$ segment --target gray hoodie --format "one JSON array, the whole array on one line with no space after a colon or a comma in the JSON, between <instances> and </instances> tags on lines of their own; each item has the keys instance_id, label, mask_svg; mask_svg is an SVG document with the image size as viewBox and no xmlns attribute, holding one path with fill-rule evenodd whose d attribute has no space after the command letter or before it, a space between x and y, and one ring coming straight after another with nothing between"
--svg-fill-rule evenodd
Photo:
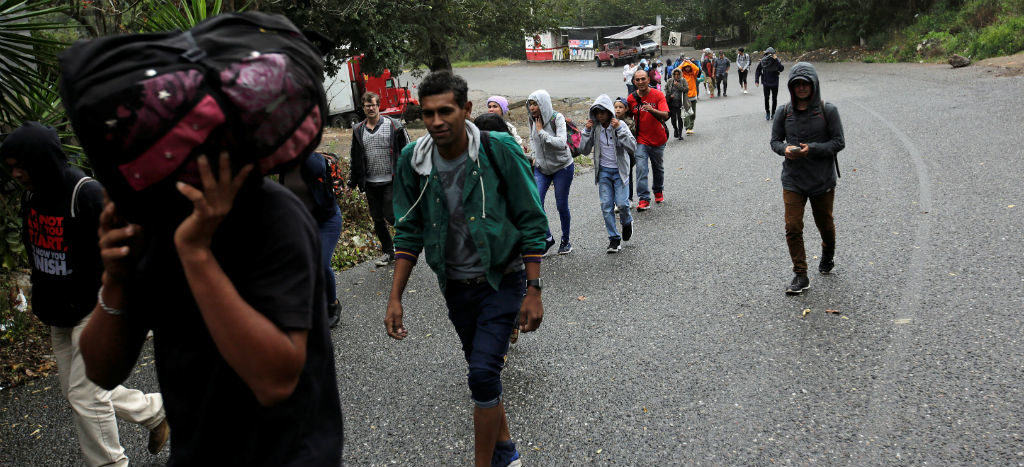
<instances>
[{"instance_id":1,"label":"gray hoodie","mask_svg":"<svg viewBox=\"0 0 1024 467\"><path fill-rule=\"evenodd\" d=\"M809 80L813 87L809 107L803 111L796 110L794 101L782 107L779 117L774 120L771 141L771 149L782 157L787 146L797 146L801 143L807 144L809 148L808 156L798 159L784 159L781 180L784 189L808 196L814 196L827 192L836 186L838 173L837 168L837 155L845 146L843 130L838 111L835 106L822 100L819 80L813 65L805 62L798 62L791 70L788 83L789 90L792 97L794 80L801 78Z\"/></svg>"},{"instance_id":2,"label":"gray hoodie","mask_svg":"<svg viewBox=\"0 0 1024 467\"><path fill-rule=\"evenodd\" d=\"M599 166L601 158L601 147L598 132L603 129L596 115L597 109L603 109L615 115L613 102L609 96L602 94L595 101L590 110L590 118L593 122L592 128L583 128L580 146L581 154L588 156L593 149L595 166ZM636 142L625 121L620 121L617 129L612 129L610 123L608 129L615 131L616 160L619 174L625 184L629 184L629 171L630 167L628 155L635 154ZM600 170L595 167L595 185L598 181Z\"/></svg>"},{"instance_id":3,"label":"gray hoodie","mask_svg":"<svg viewBox=\"0 0 1024 467\"><path fill-rule=\"evenodd\" d=\"M530 141L535 161L533 165L546 175L550 175L573 164L573 159L566 142L567 133L564 115L553 111L550 95L544 90L537 90L528 96L528 101L537 102L540 108L543 124L543 129L538 131L532 117L529 117Z\"/></svg>"}]
</instances>

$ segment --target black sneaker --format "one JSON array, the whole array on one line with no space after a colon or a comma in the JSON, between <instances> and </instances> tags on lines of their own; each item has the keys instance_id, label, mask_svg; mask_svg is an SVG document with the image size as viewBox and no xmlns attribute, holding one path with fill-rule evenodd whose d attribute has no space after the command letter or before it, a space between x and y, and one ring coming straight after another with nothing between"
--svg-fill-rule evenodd
<instances>
[{"instance_id":1,"label":"black sneaker","mask_svg":"<svg viewBox=\"0 0 1024 467\"><path fill-rule=\"evenodd\" d=\"M631 223L622 225L622 241L630 241L633 233L633 223Z\"/></svg>"},{"instance_id":2,"label":"black sneaker","mask_svg":"<svg viewBox=\"0 0 1024 467\"><path fill-rule=\"evenodd\" d=\"M620 239L611 239L609 245L606 250L608 254L613 254L619 252L622 248Z\"/></svg>"},{"instance_id":3,"label":"black sneaker","mask_svg":"<svg viewBox=\"0 0 1024 467\"><path fill-rule=\"evenodd\" d=\"M835 265L834 262L834 255L825 255L823 254L819 263L819 270L820 274L827 275L831 273Z\"/></svg>"},{"instance_id":4,"label":"black sneaker","mask_svg":"<svg viewBox=\"0 0 1024 467\"><path fill-rule=\"evenodd\" d=\"M335 328L339 324L340 320L341 305L339 301L336 301L328 305L327 312L328 320L328 324L331 329Z\"/></svg>"},{"instance_id":5,"label":"black sneaker","mask_svg":"<svg viewBox=\"0 0 1024 467\"><path fill-rule=\"evenodd\" d=\"M770 112L766 112L766 121L771 119L771 115Z\"/></svg>"},{"instance_id":6,"label":"black sneaker","mask_svg":"<svg viewBox=\"0 0 1024 467\"><path fill-rule=\"evenodd\" d=\"M550 250L552 246L554 246L556 242L555 242L553 238L548 238L547 240L546 238L545 255Z\"/></svg>"},{"instance_id":7,"label":"black sneaker","mask_svg":"<svg viewBox=\"0 0 1024 467\"><path fill-rule=\"evenodd\" d=\"M565 242L561 243L558 250L558 254L560 255L564 255L569 254L572 250L572 246L570 242Z\"/></svg>"},{"instance_id":8,"label":"black sneaker","mask_svg":"<svg viewBox=\"0 0 1024 467\"><path fill-rule=\"evenodd\" d=\"M785 292L788 295L798 295L809 288L809 280L806 274L796 274L791 283L788 287Z\"/></svg>"},{"instance_id":9,"label":"black sneaker","mask_svg":"<svg viewBox=\"0 0 1024 467\"><path fill-rule=\"evenodd\" d=\"M775 115L774 111L771 115L771 118L769 119L774 120L775 116Z\"/></svg>"}]
</instances>

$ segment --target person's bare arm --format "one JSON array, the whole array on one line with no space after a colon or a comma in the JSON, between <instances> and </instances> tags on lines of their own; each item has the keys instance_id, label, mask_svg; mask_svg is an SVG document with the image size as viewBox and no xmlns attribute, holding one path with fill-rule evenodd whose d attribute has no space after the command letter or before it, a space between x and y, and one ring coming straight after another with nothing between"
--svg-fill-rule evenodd
<instances>
[{"instance_id":1,"label":"person's bare arm","mask_svg":"<svg viewBox=\"0 0 1024 467\"><path fill-rule=\"evenodd\" d=\"M523 300L520 312L520 327L522 332L531 332L538 329L543 319L544 312L541 297L541 290L533 287L527 287L526 295ZM541 263L537 262L526 262L525 265L527 281L540 278Z\"/></svg>"},{"instance_id":2,"label":"person's bare arm","mask_svg":"<svg viewBox=\"0 0 1024 467\"><path fill-rule=\"evenodd\" d=\"M230 161L227 153L222 153L219 165L219 178L215 179L204 155L198 163L203 183L203 191L182 183L177 184L179 191L194 203L193 213L176 229L174 241L189 285L211 337L222 357L250 388L262 406L274 405L290 397L298 383L306 356L307 330L282 330L243 299L215 258L210 247L214 233L233 205L235 196L253 166L246 166L233 179L230 170Z\"/></svg>"},{"instance_id":3,"label":"person's bare arm","mask_svg":"<svg viewBox=\"0 0 1024 467\"><path fill-rule=\"evenodd\" d=\"M98 302L93 311L89 322L81 335L79 343L86 369L86 374L89 379L104 389L111 390L123 382L132 373L148 330L129 314L113 315L104 311ZM124 283L127 277L134 273L141 247L142 233L141 227L124 223L116 214L116 206L106 198L99 218L98 241L105 272L102 277L101 299L108 308L126 311Z\"/></svg>"},{"instance_id":4,"label":"person's bare arm","mask_svg":"<svg viewBox=\"0 0 1024 467\"><path fill-rule=\"evenodd\" d=\"M394 339L401 340L405 338L408 333L403 324L404 309L402 303L402 297L415 262L405 258L399 257L396 260L392 288L386 311L385 322L385 326L387 334Z\"/></svg>"}]
</instances>

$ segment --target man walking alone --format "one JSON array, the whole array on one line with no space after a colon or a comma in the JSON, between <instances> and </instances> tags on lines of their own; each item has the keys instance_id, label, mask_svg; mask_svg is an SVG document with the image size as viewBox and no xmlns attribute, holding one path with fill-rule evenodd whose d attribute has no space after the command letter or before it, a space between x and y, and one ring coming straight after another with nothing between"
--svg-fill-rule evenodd
<instances>
[{"instance_id":1,"label":"man walking alone","mask_svg":"<svg viewBox=\"0 0 1024 467\"><path fill-rule=\"evenodd\" d=\"M785 291L790 295L800 294L809 287L806 257L803 239L803 221L805 205L810 201L813 217L822 239L822 251L818 269L821 274L830 274L834 266L836 234L833 218L833 204L838 175L837 155L845 146L843 130L838 111L835 106L822 100L819 79L813 65L799 61L791 72L788 85L792 100L783 110L783 117L774 121L770 145L773 151L784 157L781 180L785 207L786 240L793 264L794 278Z\"/></svg>"},{"instance_id":2,"label":"man walking alone","mask_svg":"<svg viewBox=\"0 0 1024 467\"><path fill-rule=\"evenodd\" d=\"M350 157L351 176L347 186L351 188L358 188L365 193L375 231L385 256L376 262L376 266L386 266L394 262L394 248L388 225L395 225L395 219L392 205L393 189L393 176L392 169L402 148L409 142L409 136L401 122L390 117L382 116L379 111L380 97L376 93L366 92L362 98L362 104L366 119L354 127Z\"/></svg>"}]
</instances>

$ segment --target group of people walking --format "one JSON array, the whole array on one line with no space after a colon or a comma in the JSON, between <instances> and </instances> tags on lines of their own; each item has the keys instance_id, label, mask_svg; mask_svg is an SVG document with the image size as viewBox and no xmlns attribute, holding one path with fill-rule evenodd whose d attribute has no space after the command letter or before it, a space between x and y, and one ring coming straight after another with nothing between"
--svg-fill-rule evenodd
<instances>
[{"instance_id":1,"label":"group of people walking","mask_svg":"<svg viewBox=\"0 0 1024 467\"><path fill-rule=\"evenodd\" d=\"M26 230L23 240L32 262L33 311L51 327L63 392L71 404L82 450L89 465L126 465L128 461L118 441L115 417L140 424L150 431L150 452L158 452L172 435L171 464L339 465L342 451L342 421L330 331L341 315L329 261L342 225L330 178L331 162L317 152L285 155L289 162L273 181L232 150L230 141L211 142L219 157L198 156L167 171L173 153L138 158L129 172L120 156L89 152L90 161L109 191L68 163L55 129L27 122L0 145L0 160L27 190L22 202ZM421 255L436 277L465 359L473 412L475 466L521 466L504 407L501 374L510 344L517 333L537 330L543 320L541 263L555 243L558 255L572 252L568 195L576 172L564 115L554 110L549 93L538 89L526 99L529 136L523 139L509 122L509 102L499 95L487 99L487 111L474 119L466 81L446 70L428 74L417 87L427 134L412 142L401 122L379 114L380 97L368 92L361 98L366 119L353 129L349 186L365 192L383 255L378 266L395 266L384 321L388 337L406 339L404 291ZM631 71L627 97L596 96L581 134L580 153L593 154L595 182L608 240L607 253L616 253L637 234L632 206L634 170L639 213L665 201L664 151L670 135L665 121L671 121L676 139L692 133L701 64L682 57L670 66L668 80L654 79L662 66ZM819 272L827 274L834 268L835 234L832 212L838 168L835 156L845 145L837 107L823 101L816 72L811 64L797 63L788 82L792 99L772 126L771 149L784 158L782 179L787 238L795 275L786 293L800 293L810 287L802 236L804 206L809 202L824 243ZM147 394L119 386L132 371L150 329L154 335L160 394ZM157 213L131 197L128 179L155 187L146 193L168 208ZM552 184L562 231L556 242L543 207ZM777 78L782 63L762 60L755 79ZM729 67L720 54L712 76L725 78ZM744 75L750 61L736 60Z\"/></svg>"}]
</instances>

